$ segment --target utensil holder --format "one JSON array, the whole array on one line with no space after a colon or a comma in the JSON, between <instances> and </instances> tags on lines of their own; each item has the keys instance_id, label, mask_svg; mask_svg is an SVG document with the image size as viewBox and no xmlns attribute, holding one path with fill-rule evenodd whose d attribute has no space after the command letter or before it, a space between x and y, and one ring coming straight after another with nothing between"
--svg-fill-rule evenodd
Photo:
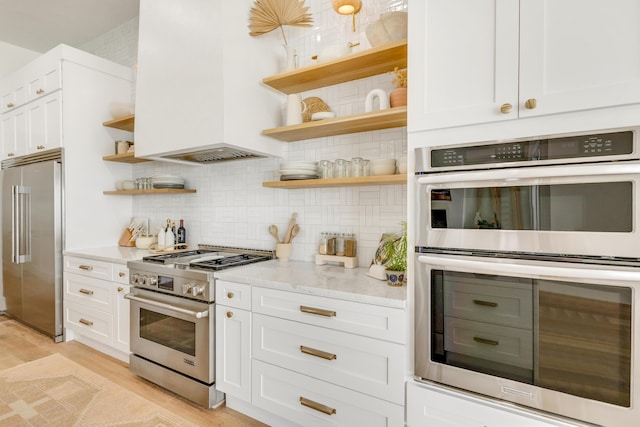
<instances>
[{"instance_id":1,"label":"utensil holder","mask_svg":"<svg viewBox=\"0 0 640 427\"><path fill-rule=\"evenodd\" d=\"M280 262L288 262L290 257L292 248L291 247L291 243L276 243L276 256Z\"/></svg>"}]
</instances>

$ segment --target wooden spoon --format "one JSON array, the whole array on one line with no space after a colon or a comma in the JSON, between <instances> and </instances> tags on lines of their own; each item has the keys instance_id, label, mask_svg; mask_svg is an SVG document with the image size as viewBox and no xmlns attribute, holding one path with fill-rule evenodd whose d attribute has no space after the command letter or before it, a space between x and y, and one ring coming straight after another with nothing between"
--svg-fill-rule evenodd
<instances>
[{"instance_id":1,"label":"wooden spoon","mask_svg":"<svg viewBox=\"0 0 640 427\"><path fill-rule=\"evenodd\" d=\"M298 215L298 214L294 212L291 217L285 237L283 241L283 243L290 243L291 237L291 233L293 228L296 223L296 219Z\"/></svg>"},{"instance_id":2,"label":"wooden spoon","mask_svg":"<svg viewBox=\"0 0 640 427\"><path fill-rule=\"evenodd\" d=\"M270 225L268 229L270 234L273 236L276 241L276 243L281 243L278 234L278 227L275 225Z\"/></svg>"},{"instance_id":3,"label":"wooden spoon","mask_svg":"<svg viewBox=\"0 0 640 427\"><path fill-rule=\"evenodd\" d=\"M298 234L300 230L300 226L297 224L295 224L292 229L291 231L291 235L289 241L290 242L292 241L294 237Z\"/></svg>"}]
</instances>

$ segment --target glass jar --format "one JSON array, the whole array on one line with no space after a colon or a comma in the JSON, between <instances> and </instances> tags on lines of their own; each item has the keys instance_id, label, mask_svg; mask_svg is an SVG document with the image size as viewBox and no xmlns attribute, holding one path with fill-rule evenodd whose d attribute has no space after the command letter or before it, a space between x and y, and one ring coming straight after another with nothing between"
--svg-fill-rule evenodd
<instances>
[{"instance_id":1,"label":"glass jar","mask_svg":"<svg viewBox=\"0 0 640 427\"><path fill-rule=\"evenodd\" d=\"M339 256L345 256L345 235L341 233L337 235L336 236L336 255Z\"/></svg>"},{"instance_id":2,"label":"glass jar","mask_svg":"<svg viewBox=\"0 0 640 427\"><path fill-rule=\"evenodd\" d=\"M328 233L327 236L327 255L336 255L336 238L335 234Z\"/></svg>"},{"instance_id":3,"label":"glass jar","mask_svg":"<svg viewBox=\"0 0 640 427\"><path fill-rule=\"evenodd\" d=\"M323 255L327 255L328 243L328 236L326 232L322 232L321 235L319 245L318 253Z\"/></svg>"},{"instance_id":4,"label":"glass jar","mask_svg":"<svg viewBox=\"0 0 640 427\"><path fill-rule=\"evenodd\" d=\"M355 257L357 253L357 244L356 239L354 234L347 234L345 238L345 256L350 257Z\"/></svg>"}]
</instances>

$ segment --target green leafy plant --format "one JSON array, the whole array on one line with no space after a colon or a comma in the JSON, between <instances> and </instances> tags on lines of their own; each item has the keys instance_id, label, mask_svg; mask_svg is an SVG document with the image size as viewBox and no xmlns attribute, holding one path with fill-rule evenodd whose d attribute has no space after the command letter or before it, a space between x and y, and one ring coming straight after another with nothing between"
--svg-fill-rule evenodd
<instances>
[{"instance_id":1,"label":"green leafy plant","mask_svg":"<svg viewBox=\"0 0 640 427\"><path fill-rule=\"evenodd\" d=\"M380 248L384 248L380 251L386 255L385 268L392 271L406 271L407 267L407 227L406 222L402 221L402 231L400 234L396 233L385 233L382 237Z\"/></svg>"}]
</instances>

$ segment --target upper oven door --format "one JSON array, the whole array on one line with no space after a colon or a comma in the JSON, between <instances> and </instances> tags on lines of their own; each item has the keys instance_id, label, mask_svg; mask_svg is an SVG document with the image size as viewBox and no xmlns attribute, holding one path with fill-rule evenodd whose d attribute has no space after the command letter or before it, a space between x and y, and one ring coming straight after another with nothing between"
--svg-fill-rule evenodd
<instances>
[{"instance_id":1,"label":"upper oven door","mask_svg":"<svg viewBox=\"0 0 640 427\"><path fill-rule=\"evenodd\" d=\"M130 300L131 328L130 352L208 384L215 382L214 367L214 305L136 288L126 297Z\"/></svg>"},{"instance_id":2,"label":"upper oven door","mask_svg":"<svg viewBox=\"0 0 640 427\"><path fill-rule=\"evenodd\" d=\"M550 166L434 174L418 177L418 246L426 247L534 253L640 258L637 229L640 218L638 211L640 162L612 162L596 164Z\"/></svg>"}]
</instances>

